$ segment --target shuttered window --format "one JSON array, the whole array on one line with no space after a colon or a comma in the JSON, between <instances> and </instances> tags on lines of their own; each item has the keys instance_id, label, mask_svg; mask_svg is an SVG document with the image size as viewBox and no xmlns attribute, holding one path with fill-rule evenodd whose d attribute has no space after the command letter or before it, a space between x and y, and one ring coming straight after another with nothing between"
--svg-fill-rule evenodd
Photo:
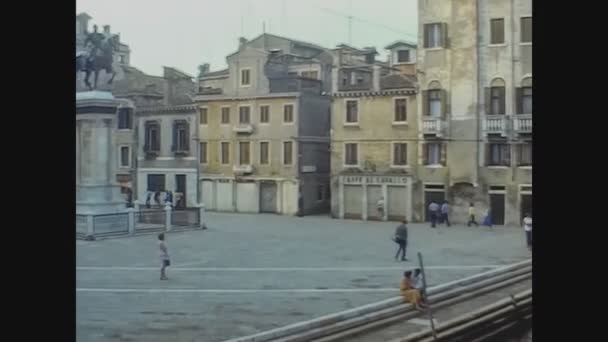
<instances>
[{"instance_id":1,"label":"shuttered window","mask_svg":"<svg viewBox=\"0 0 608 342\"><path fill-rule=\"evenodd\" d=\"M490 43L493 44L502 44L505 42L504 25L504 19L500 18L501 19L491 19L490 21L491 39Z\"/></svg>"},{"instance_id":2,"label":"shuttered window","mask_svg":"<svg viewBox=\"0 0 608 342\"><path fill-rule=\"evenodd\" d=\"M358 121L358 102L355 100L349 100L347 101L346 102L346 123L357 123Z\"/></svg>"},{"instance_id":3,"label":"shuttered window","mask_svg":"<svg viewBox=\"0 0 608 342\"><path fill-rule=\"evenodd\" d=\"M532 43L532 17L522 17L521 20L521 42L524 43Z\"/></svg>"},{"instance_id":4,"label":"shuttered window","mask_svg":"<svg viewBox=\"0 0 608 342\"><path fill-rule=\"evenodd\" d=\"M491 143L487 145L488 150L487 153L487 166L510 166L510 145L506 143Z\"/></svg>"},{"instance_id":5,"label":"shuttered window","mask_svg":"<svg viewBox=\"0 0 608 342\"><path fill-rule=\"evenodd\" d=\"M405 143L397 143L393 144L393 165L400 166L406 166L407 164L407 144Z\"/></svg>"},{"instance_id":6,"label":"shuttered window","mask_svg":"<svg viewBox=\"0 0 608 342\"><path fill-rule=\"evenodd\" d=\"M406 122L407 120L407 103L406 99L395 99L395 106L394 121L397 122Z\"/></svg>"},{"instance_id":7,"label":"shuttered window","mask_svg":"<svg viewBox=\"0 0 608 342\"><path fill-rule=\"evenodd\" d=\"M348 143L346 144L345 145L345 165L355 166L358 165L358 145L355 143Z\"/></svg>"}]
</instances>

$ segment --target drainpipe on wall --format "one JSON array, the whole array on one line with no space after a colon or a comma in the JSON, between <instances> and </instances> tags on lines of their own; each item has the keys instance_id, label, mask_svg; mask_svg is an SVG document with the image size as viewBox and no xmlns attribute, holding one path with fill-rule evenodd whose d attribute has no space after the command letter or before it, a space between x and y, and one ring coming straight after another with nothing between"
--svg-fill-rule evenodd
<instances>
[{"instance_id":1,"label":"drainpipe on wall","mask_svg":"<svg viewBox=\"0 0 608 342\"><path fill-rule=\"evenodd\" d=\"M482 97L480 93L480 81L481 79L480 74L481 70L480 61L480 50L479 29L480 11L479 7L481 2L478 0L476 2L476 21L475 19L476 31L475 29L476 38L477 70L477 109L476 126L475 161L474 173L473 182L475 187L479 186L479 182L480 146L480 142L481 138L480 129L481 112L482 106L480 105L480 101Z\"/></svg>"},{"instance_id":2,"label":"drainpipe on wall","mask_svg":"<svg viewBox=\"0 0 608 342\"><path fill-rule=\"evenodd\" d=\"M510 88L512 93L514 88L515 82L515 59L514 38L515 32L514 27L515 27L514 23L515 19L514 14L514 0L511 0L511 45L511 84ZM512 182L515 182L516 165L513 163L513 159L511 161ZM512 130L510 129L509 135L512 134ZM513 101L511 101L511 106L513 106ZM511 152L511 156L515 155ZM513 109L511 114L513 114L514 110ZM511 115L512 119L513 115Z\"/></svg>"}]
</instances>

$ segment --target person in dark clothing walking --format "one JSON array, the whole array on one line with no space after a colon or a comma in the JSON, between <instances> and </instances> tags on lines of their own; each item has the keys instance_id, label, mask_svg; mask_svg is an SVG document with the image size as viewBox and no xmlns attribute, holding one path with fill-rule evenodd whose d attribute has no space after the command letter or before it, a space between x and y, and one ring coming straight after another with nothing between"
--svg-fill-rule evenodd
<instances>
[{"instance_id":1,"label":"person in dark clothing walking","mask_svg":"<svg viewBox=\"0 0 608 342\"><path fill-rule=\"evenodd\" d=\"M408 261L405 257L406 253L407 241L408 237L407 220L404 219L400 225L396 229L393 239L393 241L397 243L399 247L395 256L395 260L398 260L399 253L402 252L401 261Z\"/></svg>"},{"instance_id":2,"label":"person in dark clothing walking","mask_svg":"<svg viewBox=\"0 0 608 342\"><path fill-rule=\"evenodd\" d=\"M449 216L448 218L449 212L449 207L447 199L441 206L441 221L446 223L448 227L450 227Z\"/></svg>"},{"instance_id":3,"label":"person in dark clothing walking","mask_svg":"<svg viewBox=\"0 0 608 342\"><path fill-rule=\"evenodd\" d=\"M429 210L431 222L431 228L435 228L437 222L439 210L439 206L435 201L431 201L428 208Z\"/></svg>"}]
</instances>

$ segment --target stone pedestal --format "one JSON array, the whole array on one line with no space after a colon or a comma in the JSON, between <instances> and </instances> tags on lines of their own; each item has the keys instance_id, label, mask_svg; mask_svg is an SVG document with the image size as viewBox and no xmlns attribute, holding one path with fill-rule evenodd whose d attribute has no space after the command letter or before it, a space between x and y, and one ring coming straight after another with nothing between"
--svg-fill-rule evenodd
<instances>
[{"instance_id":1,"label":"stone pedestal","mask_svg":"<svg viewBox=\"0 0 608 342\"><path fill-rule=\"evenodd\" d=\"M125 100L115 99L111 93L102 91L76 93L76 173L77 197L76 204L77 214L84 214L89 215L126 212L125 201L120 192L120 187L116 181L115 176L118 160L118 150L114 133L117 126L117 112L119 107L130 104Z\"/></svg>"}]
</instances>

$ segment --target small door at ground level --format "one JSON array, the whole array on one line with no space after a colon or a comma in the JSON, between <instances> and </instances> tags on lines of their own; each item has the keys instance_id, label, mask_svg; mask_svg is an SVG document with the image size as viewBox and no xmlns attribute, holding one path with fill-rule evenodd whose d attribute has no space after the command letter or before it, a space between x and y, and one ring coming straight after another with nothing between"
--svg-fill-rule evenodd
<instances>
[{"instance_id":1,"label":"small door at ground level","mask_svg":"<svg viewBox=\"0 0 608 342\"><path fill-rule=\"evenodd\" d=\"M277 213L277 186L275 182L260 182L260 212L267 213Z\"/></svg>"},{"instance_id":2,"label":"small door at ground level","mask_svg":"<svg viewBox=\"0 0 608 342\"><path fill-rule=\"evenodd\" d=\"M408 188L405 186L388 186L387 189L387 210L388 220L393 221L399 221L405 219L407 216L408 205L407 198L407 192Z\"/></svg>"},{"instance_id":3,"label":"small door at ground level","mask_svg":"<svg viewBox=\"0 0 608 342\"><path fill-rule=\"evenodd\" d=\"M443 191L425 191L425 206L424 210L425 214L425 221L430 222L431 217L430 213L429 208L430 203L433 201L440 205L445 201L445 192Z\"/></svg>"},{"instance_id":4,"label":"small door at ground level","mask_svg":"<svg viewBox=\"0 0 608 342\"><path fill-rule=\"evenodd\" d=\"M359 219L361 218L362 210L362 186L358 185L344 185L344 192L343 196L344 206L344 218Z\"/></svg>"},{"instance_id":5,"label":"small door at ground level","mask_svg":"<svg viewBox=\"0 0 608 342\"><path fill-rule=\"evenodd\" d=\"M204 205L205 205L206 209L211 210L216 210L215 202L214 183L213 181L202 181L202 197Z\"/></svg>"},{"instance_id":6,"label":"small door at ground level","mask_svg":"<svg viewBox=\"0 0 608 342\"><path fill-rule=\"evenodd\" d=\"M490 194L490 207L492 219L492 225L504 225L505 213L505 194Z\"/></svg>"},{"instance_id":7,"label":"small door at ground level","mask_svg":"<svg viewBox=\"0 0 608 342\"><path fill-rule=\"evenodd\" d=\"M367 216L368 220L381 220L382 218L378 210L377 204L382 196L382 190L381 186L377 185L367 185ZM385 200L386 203L386 199Z\"/></svg>"},{"instance_id":8,"label":"small door at ground level","mask_svg":"<svg viewBox=\"0 0 608 342\"><path fill-rule=\"evenodd\" d=\"M520 222L523 222L523 219L527 212L528 213L532 215L532 195L530 194L523 194L522 193L520 202L521 206L520 213Z\"/></svg>"}]
</instances>

